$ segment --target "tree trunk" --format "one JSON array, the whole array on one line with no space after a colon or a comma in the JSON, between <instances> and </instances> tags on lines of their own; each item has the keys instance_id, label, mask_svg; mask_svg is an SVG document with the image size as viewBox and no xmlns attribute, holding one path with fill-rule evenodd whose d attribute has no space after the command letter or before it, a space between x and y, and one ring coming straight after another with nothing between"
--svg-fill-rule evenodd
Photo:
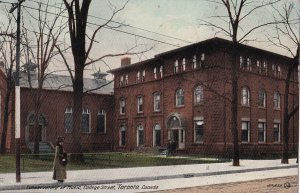
<instances>
[{"instance_id":1,"label":"tree trunk","mask_svg":"<svg viewBox=\"0 0 300 193\"><path fill-rule=\"evenodd\" d=\"M72 137L73 137L71 146L74 151L75 154L72 154L70 158L72 162L79 163L85 162L84 161L83 156L83 152L81 142L81 131L82 111L83 91L83 68L79 67L80 68L77 67L75 71L75 77L73 88L73 109L74 107L73 116L73 126Z\"/></svg>"},{"instance_id":2,"label":"tree trunk","mask_svg":"<svg viewBox=\"0 0 300 193\"><path fill-rule=\"evenodd\" d=\"M1 153L5 153L6 151L6 145L7 133L8 125L9 111L9 107L10 99L12 91L10 84L7 84L7 90L5 98L4 109L4 114L3 125L3 129L1 137Z\"/></svg>"},{"instance_id":3,"label":"tree trunk","mask_svg":"<svg viewBox=\"0 0 300 193\"><path fill-rule=\"evenodd\" d=\"M233 154L233 166L238 166L240 165L239 160L239 150L238 131L237 125L238 107L238 85L237 66L237 43L234 39L231 51L231 64L232 84L232 92L231 111L232 126Z\"/></svg>"}]
</instances>

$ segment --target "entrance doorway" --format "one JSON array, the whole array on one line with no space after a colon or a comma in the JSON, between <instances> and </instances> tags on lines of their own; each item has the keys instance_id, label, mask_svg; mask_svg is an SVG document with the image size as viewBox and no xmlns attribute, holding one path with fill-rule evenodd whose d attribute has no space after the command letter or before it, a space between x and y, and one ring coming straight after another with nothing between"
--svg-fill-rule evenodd
<instances>
[{"instance_id":1,"label":"entrance doorway","mask_svg":"<svg viewBox=\"0 0 300 193\"><path fill-rule=\"evenodd\" d=\"M181 114L176 113L172 113L167 120L168 136L168 140L175 142L176 142L177 146L177 149L184 149L185 147L185 127L182 119L180 115Z\"/></svg>"},{"instance_id":2,"label":"entrance doorway","mask_svg":"<svg viewBox=\"0 0 300 193\"><path fill-rule=\"evenodd\" d=\"M38 121L37 129L36 132L34 127L35 123L35 117L33 113L31 113L27 118L27 124L25 128L25 141L28 142L34 142L35 136L36 135L38 139L39 142L46 142L47 138L46 131L47 122L45 117L44 115L40 115Z\"/></svg>"}]
</instances>

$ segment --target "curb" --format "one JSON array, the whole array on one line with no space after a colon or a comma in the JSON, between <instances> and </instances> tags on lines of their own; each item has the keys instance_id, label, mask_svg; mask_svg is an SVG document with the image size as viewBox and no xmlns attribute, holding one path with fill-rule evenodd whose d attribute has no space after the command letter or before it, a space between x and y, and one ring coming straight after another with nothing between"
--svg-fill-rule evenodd
<instances>
[{"instance_id":1,"label":"curb","mask_svg":"<svg viewBox=\"0 0 300 193\"><path fill-rule=\"evenodd\" d=\"M270 167L260 168L244 169L225 171L210 172L204 173L188 173L184 174L168 175L161 176L147 177L142 177L130 178L122 179L100 180L83 181L73 182L68 182L61 184L55 182L55 183L30 184L24 185L16 185L4 186L0 187L0 191L9 190L13 190L36 189L46 189L51 188L51 189L76 186L96 185L109 184L113 184L126 183L133 182L152 181L169 179L188 178L207 176L224 175L228 174L241 173L254 172L259 171L274 170L283 169L298 168L298 165L291 165L287 166L282 166Z\"/></svg>"}]
</instances>

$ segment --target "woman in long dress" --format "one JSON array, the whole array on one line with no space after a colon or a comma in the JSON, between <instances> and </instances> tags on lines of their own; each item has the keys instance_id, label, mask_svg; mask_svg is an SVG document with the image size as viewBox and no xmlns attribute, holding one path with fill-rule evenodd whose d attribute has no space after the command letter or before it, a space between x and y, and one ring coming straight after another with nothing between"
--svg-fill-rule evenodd
<instances>
[{"instance_id":1,"label":"woman in long dress","mask_svg":"<svg viewBox=\"0 0 300 193\"><path fill-rule=\"evenodd\" d=\"M63 148L64 138L64 137L59 136L56 141L55 156L53 166L53 180L56 180L61 183L66 179L66 169L67 159L67 155Z\"/></svg>"}]
</instances>

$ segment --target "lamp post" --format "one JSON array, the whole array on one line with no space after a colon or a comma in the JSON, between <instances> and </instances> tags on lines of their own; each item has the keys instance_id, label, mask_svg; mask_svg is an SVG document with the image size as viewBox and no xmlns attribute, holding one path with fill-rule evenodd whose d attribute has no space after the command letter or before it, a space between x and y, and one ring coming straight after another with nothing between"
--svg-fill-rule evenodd
<instances>
[{"instance_id":1,"label":"lamp post","mask_svg":"<svg viewBox=\"0 0 300 193\"><path fill-rule=\"evenodd\" d=\"M18 0L18 3L14 3L11 9L10 8L10 13L12 13L16 8L17 10L17 24L16 45L16 64L15 83L15 144L16 164L16 182L21 182L20 161L20 84L19 79L20 59L20 36L21 10L21 4L26 0Z\"/></svg>"}]
</instances>

